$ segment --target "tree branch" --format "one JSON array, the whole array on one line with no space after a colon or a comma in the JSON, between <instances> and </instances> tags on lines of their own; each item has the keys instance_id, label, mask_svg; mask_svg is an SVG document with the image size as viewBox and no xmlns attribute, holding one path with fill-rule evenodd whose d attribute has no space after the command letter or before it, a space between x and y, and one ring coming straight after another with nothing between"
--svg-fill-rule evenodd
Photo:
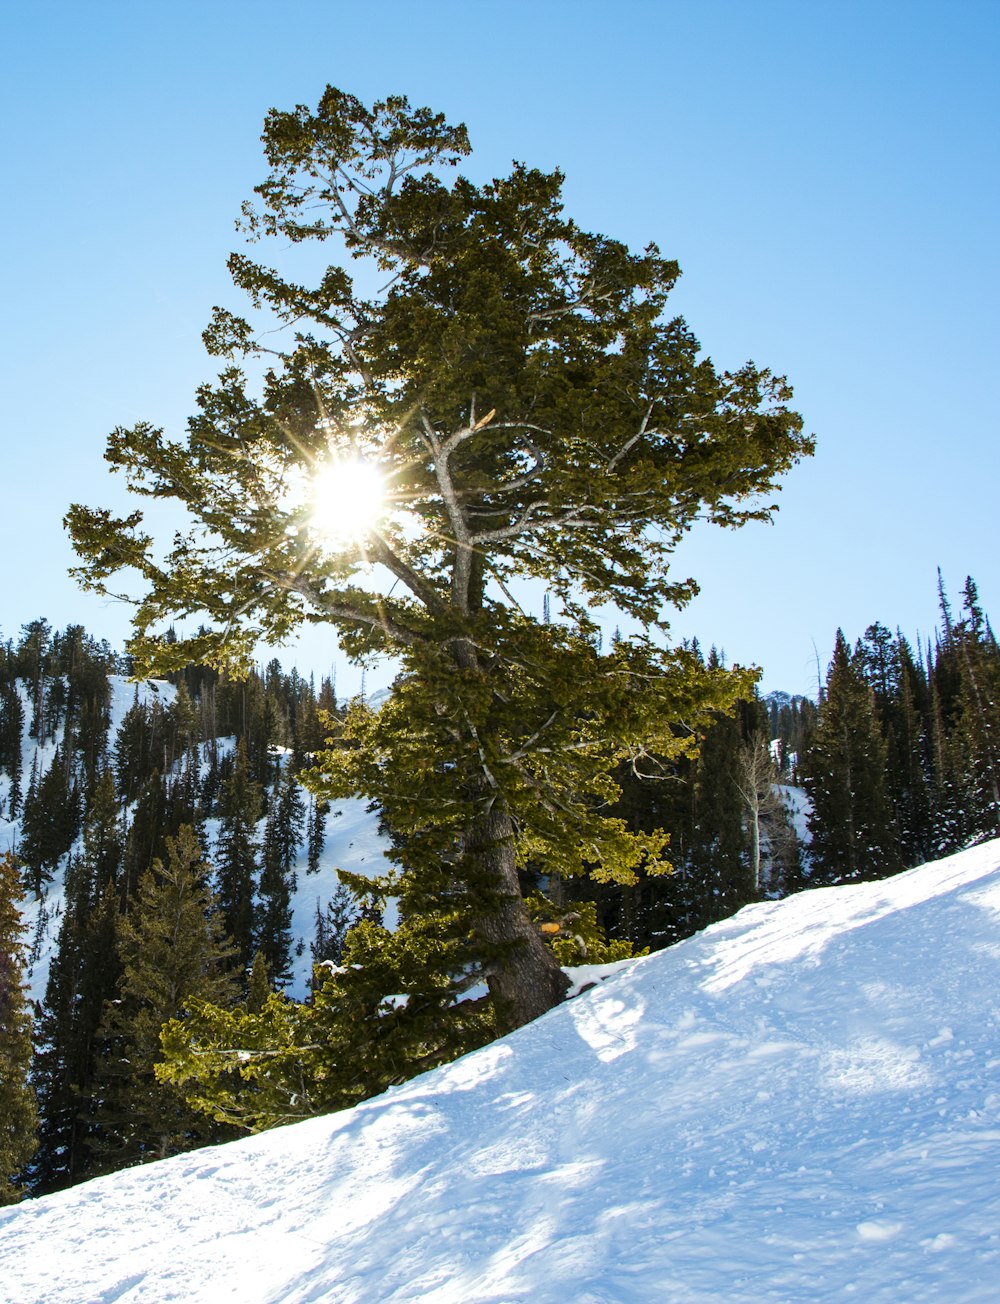
<instances>
[{"instance_id":1,"label":"tree branch","mask_svg":"<svg viewBox=\"0 0 1000 1304\"><path fill-rule=\"evenodd\" d=\"M388 638L396 639L409 647L428 641L423 635L389 617L383 609L371 611L342 602L330 600L301 575L270 571L263 571L264 576L280 589L297 594L302 597L317 611L334 620L350 621L381 630Z\"/></svg>"}]
</instances>

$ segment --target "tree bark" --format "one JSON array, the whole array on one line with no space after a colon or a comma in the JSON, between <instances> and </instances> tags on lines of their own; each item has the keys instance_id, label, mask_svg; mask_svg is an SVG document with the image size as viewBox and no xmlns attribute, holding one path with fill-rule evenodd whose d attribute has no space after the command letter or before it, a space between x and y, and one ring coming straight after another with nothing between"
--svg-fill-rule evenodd
<instances>
[{"instance_id":1,"label":"tree bark","mask_svg":"<svg viewBox=\"0 0 1000 1304\"><path fill-rule=\"evenodd\" d=\"M477 820L467 836L466 850L475 866L485 877L495 898L494 903L477 918L474 930L483 941L500 952L498 962L490 968L487 979L494 1006L499 1033L505 1034L535 1019L561 1002L570 983L532 923L520 891L515 863L513 826L506 808L497 799L485 815Z\"/></svg>"}]
</instances>

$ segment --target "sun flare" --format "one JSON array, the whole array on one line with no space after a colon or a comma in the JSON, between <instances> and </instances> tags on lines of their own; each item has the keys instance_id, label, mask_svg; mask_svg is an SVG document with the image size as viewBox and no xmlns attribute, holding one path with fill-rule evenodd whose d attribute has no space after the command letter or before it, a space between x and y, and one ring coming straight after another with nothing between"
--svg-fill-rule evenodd
<instances>
[{"instance_id":1,"label":"sun flare","mask_svg":"<svg viewBox=\"0 0 1000 1304\"><path fill-rule=\"evenodd\" d=\"M310 519L313 530L326 541L336 544L359 541L371 532L384 508L385 488L382 476L375 464L359 459L343 459L326 463L318 468L311 479L310 494L312 510Z\"/></svg>"}]
</instances>

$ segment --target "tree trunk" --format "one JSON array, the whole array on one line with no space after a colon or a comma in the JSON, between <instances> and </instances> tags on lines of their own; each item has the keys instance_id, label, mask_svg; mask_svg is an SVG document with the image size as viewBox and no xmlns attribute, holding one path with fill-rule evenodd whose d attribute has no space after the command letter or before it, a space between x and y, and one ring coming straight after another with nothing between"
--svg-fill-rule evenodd
<instances>
[{"instance_id":1,"label":"tree trunk","mask_svg":"<svg viewBox=\"0 0 1000 1304\"><path fill-rule=\"evenodd\" d=\"M498 953L490 968L487 979L496 1014L498 1030L502 1035L533 1020L561 1002L569 985L569 981L532 923L520 891L515 864L513 828L509 814L500 801L495 801L488 813L476 821L466 840L466 850L475 866L484 876L495 898L494 903L477 918L475 928L477 935Z\"/></svg>"}]
</instances>

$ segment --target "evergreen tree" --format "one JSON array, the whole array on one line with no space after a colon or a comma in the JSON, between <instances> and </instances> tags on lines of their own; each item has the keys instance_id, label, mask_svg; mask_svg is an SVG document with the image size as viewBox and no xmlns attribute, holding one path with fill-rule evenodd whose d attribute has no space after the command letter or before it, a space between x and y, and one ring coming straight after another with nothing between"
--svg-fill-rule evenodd
<instances>
[{"instance_id":1,"label":"evergreen tree","mask_svg":"<svg viewBox=\"0 0 1000 1304\"><path fill-rule=\"evenodd\" d=\"M152 775L163 773L167 751L163 708L157 700L148 706L138 700L138 686L135 701L126 714L117 732L113 748L114 766L119 796L127 804L137 799Z\"/></svg>"},{"instance_id":2,"label":"evergreen tree","mask_svg":"<svg viewBox=\"0 0 1000 1304\"><path fill-rule=\"evenodd\" d=\"M43 1193L69 1186L94 1174L93 1151L99 1143L99 1100L95 1094L98 1066L106 1047L99 1033L104 1004L114 996L120 971L118 948L119 901L114 883L107 883L96 902L88 898L85 875L78 875L68 884L66 906L55 953L51 962L33 1071L41 1117L39 1149L32 1167L33 1190Z\"/></svg>"},{"instance_id":3,"label":"evergreen tree","mask_svg":"<svg viewBox=\"0 0 1000 1304\"><path fill-rule=\"evenodd\" d=\"M22 890L16 860L8 853L0 858L0 1205L15 1203L23 1194L23 1174L35 1149L37 1114L35 1096L28 1079L32 1053L31 1032L32 1021L23 982L23 946L21 938L23 928L18 904Z\"/></svg>"},{"instance_id":4,"label":"evergreen tree","mask_svg":"<svg viewBox=\"0 0 1000 1304\"><path fill-rule=\"evenodd\" d=\"M41 894L43 885L51 880L52 872L62 856L68 852L79 831L80 823L80 802L72 777L68 757L61 746L56 749L50 766L38 784L30 788L24 804L21 838L18 849L19 857L25 868L26 881L36 896Z\"/></svg>"},{"instance_id":5,"label":"evergreen tree","mask_svg":"<svg viewBox=\"0 0 1000 1304\"><path fill-rule=\"evenodd\" d=\"M892 802L901 858L905 866L916 866L932 858L935 852L932 759L930 740L931 725L929 688L923 667L918 665L905 638L897 634L896 651L899 667L898 697L893 731L888 742L887 771L887 789Z\"/></svg>"},{"instance_id":6,"label":"evergreen tree","mask_svg":"<svg viewBox=\"0 0 1000 1304\"><path fill-rule=\"evenodd\" d=\"M118 884L122 872L123 838L111 769L105 769L94 787L84 823L84 861L89 882L94 888L109 881Z\"/></svg>"},{"instance_id":7,"label":"evergreen tree","mask_svg":"<svg viewBox=\"0 0 1000 1304\"><path fill-rule=\"evenodd\" d=\"M160 1158L220 1139L202 1116L194 1113L175 1089L157 1079L155 1070L162 1057L159 1031L168 1020L180 1016L192 998L228 1005L236 996L235 981L227 966L234 953L224 936L207 883L208 868L192 828L185 827L167 841L167 863L157 860L140 882L128 915L121 921L119 945L122 967L116 998L105 1006L100 1036L106 1047L98 1081L100 1132L92 1143L96 1167L103 1171Z\"/></svg>"},{"instance_id":8,"label":"evergreen tree","mask_svg":"<svg viewBox=\"0 0 1000 1304\"><path fill-rule=\"evenodd\" d=\"M964 587L961 619L952 626L951 638L958 656L960 681L960 727L969 763L970 783L967 787L975 835L981 839L1000 836L1000 651L980 605L975 581L969 576Z\"/></svg>"},{"instance_id":9,"label":"evergreen tree","mask_svg":"<svg viewBox=\"0 0 1000 1304\"><path fill-rule=\"evenodd\" d=\"M0 767L10 775L10 789L7 813L8 820L16 819L21 809L22 757L22 741L24 729L24 707L15 681L0 689Z\"/></svg>"},{"instance_id":10,"label":"evergreen tree","mask_svg":"<svg viewBox=\"0 0 1000 1304\"><path fill-rule=\"evenodd\" d=\"M28 682L32 707L32 712L29 727L29 737L37 740L41 746L48 740L45 731L45 678L46 662L51 640L51 628L46 620L38 619L21 628L21 636L16 655L17 676Z\"/></svg>"},{"instance_id":11,"label":"evergreen tree","mask_svg":"<svg viewBox=\"0 0 1000 1304\"><path fill-rule=\"evenodd\" d=\"M107 455L139 492L176 497L194 521L162 562L136 513L122 519L75 505L67 516L85 582L102 592L119 569L133 567L147 585L130 649L143 671L202 661L246 668L260 637L279 642L304 620L334 623L348 656L398 656L403 672L393 702L368 716L359 704L349 723L349 747L322 758L311 780L324 797L360 792L381 804L404 838L400 854L411 941L422 947L417 913L453 944L440 971L463 975L473 962L487 978L502 1029L522 1024L561 1000L567 982L533 926L518 883L517 864L544 858L551 874L584 873L633 882L638 865L656 865L663 838L637 837L608 815L617 764L645 748L673 753L677 720L700 721L748 691L750 676L698 667L690 656L634 638L599 656L586 602L609 602L644 626L691 595L694 583L667 571L677 542L699 519L732 526L769 517L768 496L782 473L810 450L784 380L749 364L730 374L717 371L683 321L666 310L679 269L651 246L636 256L618 241L583 231L562 212L561 177L516 165L510 175L479 186L461 175L449 186L441 176L470 151L465 129L395 96L371 108L330 87L316 111L271 112L264 131L271 174L258 189L263 208L245 212L251 231L292 241L342 236L347 252L388 277L387 290L371 299L358 293L346 268L332 265L314 290L239 255L229 263L237 283L291 329L287 351L268 336L270 370L256 399L237 362L261 353L251 323L220 310L205 336L211 351L230 360L216 385L203 388L185 445L146 424L112 434ZM528 616L511 600L508 579L540 578L557 608L549 626ZM212 630L172 644L155 633L164 617L208 613ZM363 488L380 480L394 509L376 522L357 513ZM365 559L391 571L398 587L390 594L357 582Z\"/></svg>"},{"instance_id":12,"label":"evergreen tree","mask_svg":"<svg viewBox=\"0 0 1000 1304\"><path fill-rule=\"evenodd\" d=\"M879 727L874 693L847 644L842 631L838 630L836 645L809 750L803 761L804 781L813 806L808 825L811 833L810 854L814 879L830 883L882 877L901 867L891 825L891 815L885 789L886 747Z\"/></svg>"},{"instance_id":13,"label":"evergreen tree","mask_svg":"<svg viewBox=\"0 0 1000 1304\"><path fill-rule=\"evenodd\" d=\"M258 950L255 954L247 982L247 991L246 1008L248 1013L252 1015L260 1014L274 989L271 983L267 963L262 953Z\"/></svg>"},{"instance_id":14,"label":"evergreen tree","mask_svg":"<svg viewBox=\"0 0 1000 1304\"><path fill-rule=\"evenodd\" d=\"M169 824L168 797L164 782L155 768L139 792L131 824L126 837L121 882L122 905L127 903L140 879L153 862L164 854L165 839L170 831Z\"/></svg>"},{"instance_id":15,"label":"evergreen tree","mask_svg":"<svg viewBox=\"0 0 1000 1304\"><path fill-rule=\"evenodd\" d=\"M275 791L265 828L264 839L264 861L276 866L287 876L291 875L304 836L305 818L305 805L299 783L291 770L284 770Z\"/></svg>"},{"instance_id":16,"label":"evergreen tree","mask_svg":"<svg viewBox=\"0 0 1000 1304\"><path fill-rule=\"evenodd\" d=\"M259 888L260 903L257 913L255 933L257 950L261 953L275 982L281 985L290 979L291 940L291 894L296 885L294 866L296 855L302 840L305 809L298 784L292 772L288 771L283 774L274 794L264 833L262 867Z\"/></svg>"},{"instance_id":17,"label":"evergreen tree","mask_svg":"<svg viewBox=\"0 0 1000 1304\"><path fill-rule=\"evenodd\" d=\"M326 820L330 810L330 803L311 794L309 805L307 833L307 873L311 874L318 873L320 868L320 859L325 841Z\"/></svg>"},{"instance_id":18,"label":"evergreen tree","mask_svg":"<svg viewBox=\"0 0 1000 1304\"><path fill-rule=\"evenodd\" d=\"M251 776L246 743L241 739L238 745L233 773L222 785L218 805L220 825L214 858L217 872L216 891L221 915L225 929L235 948L237 966L242 970L248 969L254 952L254 899L257 883L257 860L259 852L257 828L262 802L260 788Z\"/></svg>"},{"instance_id":19,"label":"evergreen tree","mask_svg":"<svg viewBox=\"0 0 1000 1304\"><path fill-rule=\"evenodd\" d=\"M356 899L344 884L338 882L337 889L323 911L317 899L315 921L315 934L311 949L314 965L331 964L338 967L342 964L347 936L351 928L358 921L359 915Z\"/></svg>"},{"instance_id":20,"label":"evergreen tree","mask_svg":"<svg viewBox=\"0 0 1000 1304\"><path fill-rule=\"evenodd\" d=\"M165 757L165 767L172 766L181 759L187 757L196 748L201 736L201 717L199 709L192 699L183 680L178 684L175 700L165 709L163 722Z\"/></svg>"}]
</instances>

